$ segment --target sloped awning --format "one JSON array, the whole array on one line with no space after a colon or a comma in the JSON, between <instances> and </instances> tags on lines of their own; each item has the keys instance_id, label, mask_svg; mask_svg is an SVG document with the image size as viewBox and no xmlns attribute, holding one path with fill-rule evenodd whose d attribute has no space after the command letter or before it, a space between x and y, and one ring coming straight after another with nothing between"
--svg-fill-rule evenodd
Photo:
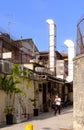
<instances>
[{"instance_id":1,"label":"sloped awning","mask_svg":"<svg viewBox=\"0 0 84 130\"><path fill-rule=\"evenodd\" d=\"M58 78L50 75L40 75L41 78L39 79L42 81L49 81L54 83L63 84L64 85L65 84L65 80L63 79Z\"/></svg>"},{"instance_id":2,"label":"sloped awning","mask_svg":"<svg viewBox=\"0 0 84 130\"><path fill-rule=\"evenodd\" d=\"M47 79L47 80L53 82L61 84L65 84L65 80L63 79L57 78L53 76L49 76L48 74Z\"/></svg>"}]
</instances>

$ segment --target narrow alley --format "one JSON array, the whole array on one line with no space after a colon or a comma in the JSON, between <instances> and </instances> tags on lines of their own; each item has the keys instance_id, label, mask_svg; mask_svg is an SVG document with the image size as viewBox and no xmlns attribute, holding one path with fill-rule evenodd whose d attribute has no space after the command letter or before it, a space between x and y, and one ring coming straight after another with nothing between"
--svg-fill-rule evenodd
<instances>
[{"instance_id":1,"label":"narrow alley","mask_svg":"<svg viewBox=\"0 0 84 130\"><path fill-rule=\"evenodd\" d=\"M68 107L61 110L61 115L58 115L58 113L55 117L53 110L52 112L41 113L39 116L31 117L27 122L19 123L21 124L16 124L8 126L7 126L0 128L0 130L25 130L25 125L28 124L32 124L33 126L33 130L72 130L73 128L73 109L72 107Z\"/></svg>"}]
</instances>

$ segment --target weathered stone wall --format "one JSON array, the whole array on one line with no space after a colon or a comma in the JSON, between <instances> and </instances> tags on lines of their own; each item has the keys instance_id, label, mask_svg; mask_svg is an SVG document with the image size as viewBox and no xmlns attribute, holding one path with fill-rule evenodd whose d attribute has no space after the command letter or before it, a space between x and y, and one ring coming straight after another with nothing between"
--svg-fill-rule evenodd
<instances>
[{"instance_id":1,"label":"weathered stone wall","mask_svg":"<svg viewBox=\"0 0 84 130\"><path fill-rule=\"evenodd\" d=\"M5 121L5 117L4 110L6 103L6 98L7 100L6 95L3 91L0 90L0 124L4 123Z\"/></svg>"},{"instance_id":2,"label":"weathered stone wall","mask_svg":"<svg viewBox=\"0 0 84 130\"><path fill-rule=\"evenodd\" d=\"M73 129L76 130L84 130L84 54L79 56L78 56L74 58L73 73L73 95L74 97L73 96L74 100L74 105L73 120Z\"/></svg>"},{"instance_id":3,"label":"weathered stone wall","mask_svg":"<svg viewBox=\"0 0 84 130\"><path fill-rule=\"evenodd\" d=\"M33 81L31 81L30 86L31 87L27 88L27 83L25 80L24 83L22 79L21 78L22 84L19 85L19 87L24 89L26 94L27 95L20 94L22 93L16 94L15 98L15 102L14 106L15 108L14 115L15 115L14 119L14 123L18 123L24 121L25 119L24 111L26 110L26 114L29 115L27 114L32 115L33 113L33 108L32 104L29 100L29 98L33 98L34 96L34 88ZM7 96L4 91L1 91L0 89L0 125L5 123L6 119L5 116L4 109L6 106L7 100Z\"/></svg>"},{"instance_id":4,"label":"weathered stone wall","mask_svg":"<svg viewBox=\"0 0 84 130\"><path fill-rule=\"evenodd\" d=\"M22 84L19 85L20 87L24 89L25 93L25 95L21 94L21 93L16 95L15 102L15 114L14 112L15 116L15 119L16 117L15 122L16 123L17 123L21 122L25 120L25 116L29 115L27 114L32 115L33 113L33 106L30 100L28 99L31 98L33 99L34 97L34 85L32 80L30 84L29 85L31 86L27 87L27 82L25 81L23 82L22 80ZM24 115L25 114L27 115Z\"/></svg>"}]
</instances>

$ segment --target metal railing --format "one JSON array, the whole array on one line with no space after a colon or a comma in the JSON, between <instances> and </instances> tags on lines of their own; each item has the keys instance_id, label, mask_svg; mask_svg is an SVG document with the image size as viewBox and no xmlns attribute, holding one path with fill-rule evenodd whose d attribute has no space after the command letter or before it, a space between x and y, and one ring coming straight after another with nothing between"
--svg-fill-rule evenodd
<instances>
[{"instance_id":1,"label":"metal railing","mask_svg":"<svg viewBox=\"0 0 84 130\"><path fill-rule=\"evenodd\" d=\"M76 56L84 53L84 14L83 16L80 20L77 25L77 35L76 48Z\"/></svg>"}]
</instances>

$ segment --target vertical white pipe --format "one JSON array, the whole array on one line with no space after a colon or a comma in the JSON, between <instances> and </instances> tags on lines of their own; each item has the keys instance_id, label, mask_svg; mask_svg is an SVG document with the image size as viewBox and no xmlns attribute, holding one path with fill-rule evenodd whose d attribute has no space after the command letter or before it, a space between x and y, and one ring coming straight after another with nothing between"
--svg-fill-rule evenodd
<instances>
[{"instance_id":1,"label":"vertical white pipe","mask_svg":"<svg viewBox=\"0 0 84 130\"><path fill-rule=\"evenodd\" d=\"M47 21L46 19L46 22L49 26L49 66L51 71L55 73L55 49L56 45L55 47L55 43L56 39L55 41L56 35L55 37L56 33L55 35L55 29L56 25L55 25L53 20L52 19L48 19Z\"/></svg>"},{"instance_id":2,"label":"vertical white pipe","mask_svg":"<svg viewBox=\"0 0 84 130\"><path fill-rule=\"evenodd\" d=\"M74 44L71 40L67 40L63 43L67 46L68 50L68 75L67 79L69 82L73 81L73 65L74 51Z\"/></svg>"}]
</instances>

